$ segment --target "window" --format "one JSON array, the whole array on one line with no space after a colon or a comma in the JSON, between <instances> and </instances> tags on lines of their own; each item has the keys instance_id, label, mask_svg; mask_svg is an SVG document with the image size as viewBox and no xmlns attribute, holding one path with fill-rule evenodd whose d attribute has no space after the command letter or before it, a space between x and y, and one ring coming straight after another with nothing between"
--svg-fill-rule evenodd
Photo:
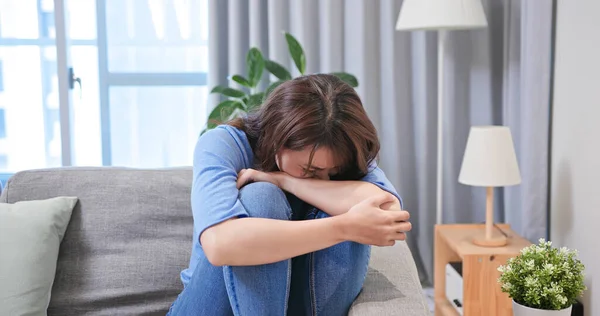
<instances>
[{"instance_id":1,"label":"window","mask_svg":"<svg viewBox=\"0 0 600 316\"><path fill-rule=\"evenodd\" d=\"M138 1L106 0L106 15L103 20L110 21L106 26L107 83L104 87L102 105L110 115L109 125L103 127L104 134L109 135L104 144L103 159L107 164L143 167L158 167L191 165L193 147L206 119L205 104L207 99L206 74L208 66L207 31L207 0L186 1L178 0L165 1Z\"/></svg>"},{"instance_id":2,"label":"window","mask_svg":"<svg viewBox=\"0 0 600 316\"><path fill-rule=\"evenodd\" d=\"M2 108L0 108L0 140L6 138L6 129L5 110Z\"/></svg>"},{"instance_id":3,"label":"window","mask_svg":"<svg viewBox=\"0 0 600 316\"><path fill-rule=\"evenodd\" d=\"M3 66L1 59L0 61L0 93L2 93L4 89L3 80L2 72ZM0 33L1 35L1 31Z\"/></svg>"},{"instance_id":4,"label":"window","mask_svg":"<svg viewBox=\"0 0 600 316\"><path fill-rule=\"evenodd\" d=\"M12 1L2 0L0 4L0 51L2 87L0 94L0 107L4 113L4 137L0 138L0 155L6 158L0 171L15 171L29 168L52 167L60 165L60 150L58 120L58 106L55 97L58 92L55 86L56 68L55 54L51 53L54 49L54 21L51 8L47 5L47 1L24 0Z\"/></svg>"},{"instance_id":5,"label":"window","mask_svg":"<svg viewBox=\"0 0 600 316\"><path fill-rule=\"evenodd\" d=\"M14 172L19 170L67 165L109 165L150 168L191 165L194 143L205 122L207 93L206 74L208 67L208 0L0 0L0 172ZM66 87L60 83L68 68L72 68L74 77L80 78L81 86ZM66 22L67 28L63 30L57 22ZM55 8L64 8L64 12L55 12Z\"/></svg>"},{"instance_id":6,"label":"window","mask_svg":"<svg viewBox=\"0 0 600 316\"><path fill-rule=\"evenodd\" d=\"M0 107L0 141L5 138L6 138L6 128L5 111L3 107ZM3 85L3 65L1 59L0 62L0 96L1 96L4 90ZM0 163L0 169L2 165Z\"/></svg>"}]
</instances>

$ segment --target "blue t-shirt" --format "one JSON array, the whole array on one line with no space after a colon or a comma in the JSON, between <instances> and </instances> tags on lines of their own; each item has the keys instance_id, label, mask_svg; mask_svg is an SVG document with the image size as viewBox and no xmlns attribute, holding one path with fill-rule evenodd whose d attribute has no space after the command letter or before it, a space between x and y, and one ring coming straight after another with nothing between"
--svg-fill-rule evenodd
<instances>
[{"instance_id":1,"label":"blue t-shirt","mask_svg":"<svg viewBox=\"0 0 600 316\"><path fill-rule=\"evenodd\" d=\"M191 204L194 222L193 231L193 247L189 267L181 272L181 279L184 285L187 285L196 267L201 251L199 237L205 229L235 217L247 217L248 213L238 199L239 191L236 186L237 176L240 170L254 167L254 154L245 133L237 128L226 125L222 125L207 132L199 138L195 147L193 166L193 179L191 195ZM374 184L396 196L402 205L402 200L383 172L379 167L374 166L362 180Z\"/></svg>"}]
</instances>

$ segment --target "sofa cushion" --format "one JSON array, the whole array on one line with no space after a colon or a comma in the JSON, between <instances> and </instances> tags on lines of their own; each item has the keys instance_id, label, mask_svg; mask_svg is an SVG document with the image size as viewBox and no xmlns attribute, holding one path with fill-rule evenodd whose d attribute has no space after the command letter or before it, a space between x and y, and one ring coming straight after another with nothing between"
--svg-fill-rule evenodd
<instances>
[{"instance_id":1,"label":"sofa cushion","mask_svg":"<svg viewBox=\"0 0 600 316\"><path fill-rule=\"evenodd\" d=\"M79 202L74 209L60 249L56 275L47 315L165 315L170 305L181 291L179 272L187 266L191 250L192 222L189 197L192 178L191 169L145 170L107 167L101 168L67 168L27 171L18 173L10 179L0 199L9 203L28 200L45 199L56 196L78 196Z\"/></svg>"},{"instance_id":2,"label":"sofa cushion","mask_svg":"<svg viewBox=\"0 0 600 316\"><path fill-rule=\"evenodd\" d=\"M57 197L53 199L17 202L13 204L5 203L0 203L0 259L0 311L0 315L44 315L47 309L55 274L59 248L72 213L73 208L77 202L77 197Z\"/></svg>"}]
</instances>

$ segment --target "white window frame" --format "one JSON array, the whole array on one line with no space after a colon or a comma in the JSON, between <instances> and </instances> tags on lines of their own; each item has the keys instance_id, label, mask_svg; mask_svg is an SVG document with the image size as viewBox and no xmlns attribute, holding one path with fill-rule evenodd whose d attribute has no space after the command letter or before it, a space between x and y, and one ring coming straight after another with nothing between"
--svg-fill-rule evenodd
<instances>
[{"instance_id":1,"label":"white window frame","mask_svg":"<svg viewBox=\"0 0 600 316\"><path fill-rule=\"evenodd\" d=\"M62 166L72 166L74 153L73 150L71 132L72 113L71 92L69 85L70 80L69 75L69 65L71 64L69 52L69 40L67 34L68 24L68 12L65 6L65 0L54 0L54 8L55 26L56 34L55 41L57 56L57 71L59 94L59 103L61 143L61 154Z\"/></svg>"}]
</instances>

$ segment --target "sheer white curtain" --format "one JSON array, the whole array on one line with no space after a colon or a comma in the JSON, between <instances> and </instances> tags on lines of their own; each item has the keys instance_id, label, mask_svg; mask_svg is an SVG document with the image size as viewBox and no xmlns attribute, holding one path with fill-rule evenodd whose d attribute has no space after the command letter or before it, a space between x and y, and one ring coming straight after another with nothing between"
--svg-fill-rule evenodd
<instances>
[{"instance_id":1,"label":"sheer white curtain","mask_svg":"<svg viewBox=\"0 0 600 316\"><path fill-rule=\"evenodd\" d=\"M437 56L436 32L399 32L394 29L402 0L226 0L210 0L209 63L208 85L227 84L227 75L244 72L245 53L250 46L259 47L266 56L293 69L282 32L287 31L295 35L304 47L307 57L307 73L337 71L345 71L357 75L360 85L357 89L371 118L379 129L382 145L380 165L401 194L412 217L413 231L407 236L424 283L432 282L433 250L433 227L435 223ZM508 125L512 130L523 179L522 185L497 191L497 220L507 222L518 232L533 240L546 235L547 197L547 171L552 3L548 1L488 0L484 2L489 24L487 29L450 32L446 62L446 100L444 158L444 223L482 222L484 218L484 191L459 184L457 179L470 125L497 124ZM216 99L212 99L209 108L215 105Z\"/></svg>"}]
</instances>

